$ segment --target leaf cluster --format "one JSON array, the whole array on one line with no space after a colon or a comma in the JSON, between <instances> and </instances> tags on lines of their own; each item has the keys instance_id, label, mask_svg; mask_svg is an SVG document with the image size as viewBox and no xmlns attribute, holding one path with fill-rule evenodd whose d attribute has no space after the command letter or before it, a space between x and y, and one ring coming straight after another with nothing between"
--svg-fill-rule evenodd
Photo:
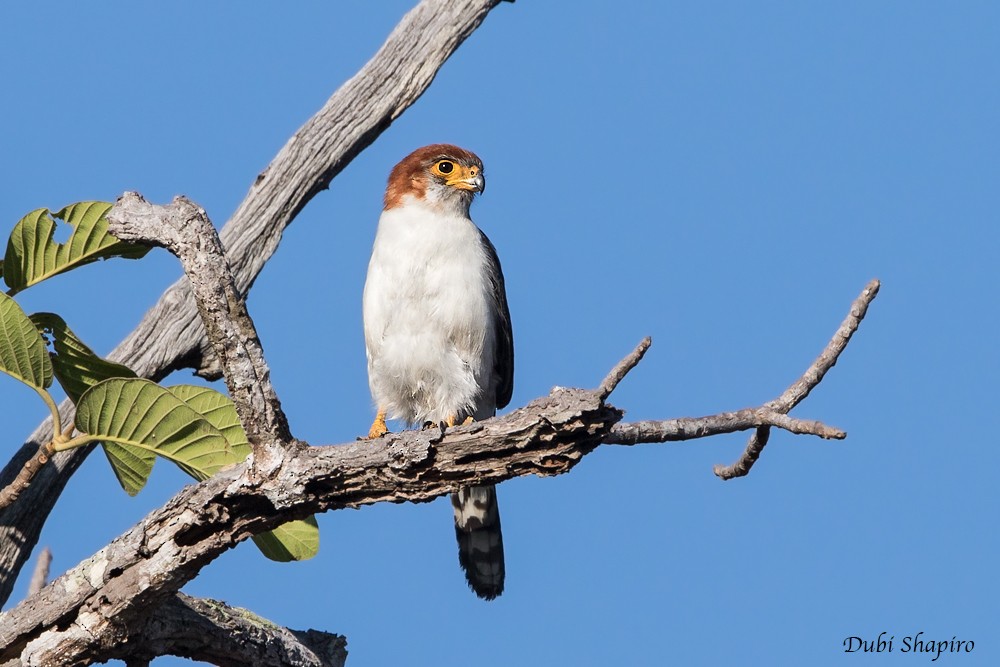
<instances>
[{"instance_id":1,"label":"leaf cluster","mask_svg":"<svg viewBox=\"0 0 1000 667\"><path fill-rule=\"evenodd\" d=\"M210 387L186 385L163 387L139 377L128 367L100 358L81 340L58 314L44 312L27 315L12 296L48 278L101 259L143 257L150 248L120 241L108 232L106 215L113 205L94 201L72 204L52 215L46 208L30 212L18 222L10 236L0 270L7 293L0 292L0 370L33 389L49 409L53 422L53 441L44 445L50 451L60 451L99 442L122 488L131 496L143 489L158 457L172 462L200 482L224 468L241 463L252 451L231 399ZM304 560L318 552L318 527L313 517L291 522L252 538L266 557L279 561ZM65 425L49 389L55 379L76 407L75 421ZM54 242L57 220L73 227L66 243Z\"/></svg>"}]
</instances>

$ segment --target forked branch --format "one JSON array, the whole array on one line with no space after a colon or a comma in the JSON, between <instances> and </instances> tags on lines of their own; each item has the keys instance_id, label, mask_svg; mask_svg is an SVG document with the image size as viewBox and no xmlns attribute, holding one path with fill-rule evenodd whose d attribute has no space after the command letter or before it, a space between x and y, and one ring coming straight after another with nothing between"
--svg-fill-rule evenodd
<instances>
[{"instance_id":1,"label":"forked branch","mask_svg":"<svg viewBox=\"0 0 1000 667\"><path fill-rule=\"evenodd\" d=\"M164 247L179 259L187 277L213 352L221 364L229 393L254 452L255 461L258 467L275 454L270 447L289 448L293 443L287 420L274 389L259 338L243 297L239 292L217 233L204 209L183 197L177 197L171 204L164 206L149 204L137 193L126 191L107 215L109 231L121 240Z\"/></svg>"},{"instance_id":2,"label":"forked branch","mask_svg":"<svg viewBox=\"0 0 1000 667\"><path fill-rule=\"evenodd\" d=\"M877 282L870 284L849 316L847 329L835 336L834 353L821 355L822 362L807 371L805 383L796 382L787 402L701 418L620 424L623 412L604 402L608 394L637 362L649 343L644 341L614 369L597 390L559 389L507 415L446 431L408 431L373 440L279 452L273 474L252 484L246 463L224 471L201 484L188 487L106 548L53 582L36 596L5 614L0 624L0 661L31 658L36 664L71 665L99 658L121 627L139 623L212 560L248 536L317 512L388 502L425 502L470 485L494 484L528 474L547 476L567 472L598 445L681 440L740 430L779 427L798 433L837 438L845 434L824 424L789 418L786 411L822 379L853 333L877 289Z\"/></svg>"},{"instance_id":3,"label":"forked branch","mask_svg":"<svg viewBox=\"0 0 1000 667\"><path fill-rule=\"evenodd\" d=\"M786 414L806 397L821 381L827 372L834 366L867 313L867 309L880 290L880 281L872 279L853 303L848 314L827 345L810 367L780 396L763 407L780 414ZM746 475L759 457L769 438L769 427L761 424L750 438L744 452L738 460L729 466L715 465L714 473L725 480Z\"/></svg>"},{"instance_id":4,"label":"forked branch","mask_svg":"<svg viewBox=\"0 0 1000 667\"><path fill-rule=\"evenodd\" d=\"M423 0L400 21L378 53L354 76L342 85L315 115L299 128L252 184L247 195L220 234L240 292L245 294L277 247L283 232L301 209L426 90L445 61L482 22L500 0ZM179 368L202 368L206 375L219 372L206 359L207 342L185 279L169 287L139 325L112 354L111 358L132 368L140 376L156 380ZM0 512L0 602L7 600L14 580L37 540L40 530L67 480L86 457L91 448L57 454L21 494L20 501ZM26 461L53 435L46 421L30 437L0 475L3 485L14 479ZM66 400L60 408L66 420L72 421L72 404ZM128 95L124 88L115 95Z\"/></svg>"},{"instance_id":5,"label":"forked branch","mask_svg":"<svg viewBox=\"0 0 1000 667\"><path fill-rule=\"evenodd\" d=\"M777 398L759 407L695 418L682 418L658 421L645 421L615 424L604 440L604 444L630 445L685 440L754 429L744 452L736 462L729 466L716 465L712 470L724 480L746 475L758 458L769 437L771 428L776 427L797 434L812 435L826 439L844 439L846 432L817 421L802 420L788 416L788 412L804 399L821 381L827 372L834 366L863 319L871 302L879 292L879 280L871 280L852 304L849 313L819 356L808 369ZM642 354L646 350L644 341L623 363Z\"/></svg>"}]
</instances>

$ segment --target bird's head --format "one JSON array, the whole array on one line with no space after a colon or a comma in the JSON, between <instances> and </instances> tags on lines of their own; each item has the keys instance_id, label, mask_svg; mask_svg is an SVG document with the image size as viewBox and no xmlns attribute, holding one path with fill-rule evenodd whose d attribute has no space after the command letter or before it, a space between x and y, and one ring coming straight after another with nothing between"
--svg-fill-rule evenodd
<instances>
[{"instance_id":1,"label":"bird's head","mask_svg":"<svg viewBox=\"0 0 1000 667\"><path fill-rule=\"evenodd\" d=\"M482 161L474 153L450 144L432 144L418 149L399 162L391 171L386 189L384 206L386 210L405 204L410 197L436 207L448 209L467 215L475 192L482 193L486 187Z\"/></svg>"}]
</instances>

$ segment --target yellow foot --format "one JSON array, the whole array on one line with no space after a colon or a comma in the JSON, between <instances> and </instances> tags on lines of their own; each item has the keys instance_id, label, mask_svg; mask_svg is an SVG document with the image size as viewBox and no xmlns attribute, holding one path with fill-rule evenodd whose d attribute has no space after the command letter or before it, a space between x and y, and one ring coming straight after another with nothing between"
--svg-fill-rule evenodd
<instances>
[{"instance_id":1,"label":"yellow foot","mask_svg":"<svg viewBox=\"0 0 1000 667\"><path fill-rule=\"evenodd\" d=\"M385 411L380 409L377 414L372 424L368 434L367 439L373 439L378 438L389 432L386 423L386 415Z\"/></svg>"},{"instance_id":2,"label":"yellow foot","mask_svg":"<svg viewBox=\"0 0 1000 667\"><path fill-rule=\"evenodd\" d=\"M455 415L451 415L447 418L446 423L449 428L456 426L457 419ZM461 425L468 425L474 422L473 416L468 416Z\"/></svg>"}]
</instances>

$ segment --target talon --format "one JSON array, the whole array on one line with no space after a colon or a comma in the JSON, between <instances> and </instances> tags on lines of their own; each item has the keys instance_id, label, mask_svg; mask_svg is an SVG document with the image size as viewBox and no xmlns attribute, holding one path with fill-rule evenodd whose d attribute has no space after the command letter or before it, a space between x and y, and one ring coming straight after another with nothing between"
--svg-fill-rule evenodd
<instances>
[{"instance_id":1,"label":"talon","mask_svg":"<svg viewBox=\"0 0 1000 667\"><path fill-rule=\"evenodd\" d=\"M464 421L460 424L458 424L457 415L449 415L446 421L447 427L451 428L457 425L465 426L473 423L475 421L471 415L466 417Z\"/></svg>"},{"instance_id":2,"label":"talon","mask_svg":"<svg viewBox=\"0 0 1000 667\"><path fill-rule=\"evenodd\" d=\"M388 429L386 423L386 415L385 411L380 409L377 414L372 424L368 434L367 439L376 439L388 433Z\"/></svg>"}]
</instances>

